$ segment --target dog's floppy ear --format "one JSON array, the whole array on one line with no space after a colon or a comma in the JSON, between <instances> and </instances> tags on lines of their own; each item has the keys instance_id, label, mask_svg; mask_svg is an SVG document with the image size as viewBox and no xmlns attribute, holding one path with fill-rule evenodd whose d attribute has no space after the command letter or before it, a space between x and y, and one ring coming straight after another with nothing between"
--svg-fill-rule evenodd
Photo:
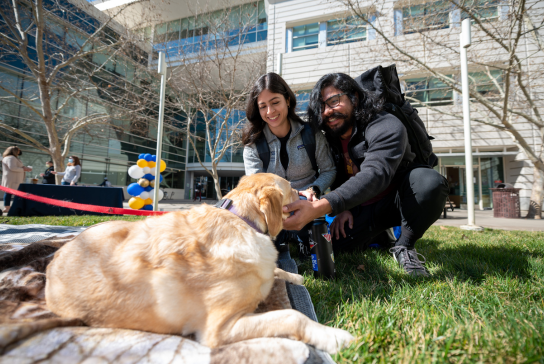
<instances>
[{"instance_id":1,"label":"dog's floppy ear","mask_svg":"<svg viewBox=\"0 0 544 364\"><path fill-rule=\"evenodd\" d=\"M265 219L268 227L268 232L271 237L274 237L278 235L282 228L282 208L283 194L278 187L264 187L260 192L258 197L260 206L259 209L265 215Z\"/></svg>"}]
</instances>

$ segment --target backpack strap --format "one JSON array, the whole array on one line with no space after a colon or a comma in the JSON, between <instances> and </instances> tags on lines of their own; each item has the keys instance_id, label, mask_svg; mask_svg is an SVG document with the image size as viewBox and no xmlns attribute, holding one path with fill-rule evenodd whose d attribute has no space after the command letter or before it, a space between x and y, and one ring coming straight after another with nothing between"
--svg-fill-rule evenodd
<instances>
[{"instance_id":1,"label":"backpack strap","mask_svg":"<svg viewBox=\"0 0 544 364\"><path fill-rule=\"evenodd\" d=\"M304 123L304 127L301 133L302 140L306 151L311 162L313 170L316 172L316 178L319 174L319 172L315 156L316 152L316 146L315 135L309 123Z\"/></svg>"},{"instance_id":2,"label":"backpack strap","mask_svg":"<svg viewBox=\"0 0 544 364\"><path fill-rule=\"evenodd\" d=\"M263 170L266 174L270 160L270 152L268 144L263 132L259 138L255 140L255 144L259 155L259 157L263 163Z\"/></svg>"}]
</instances>

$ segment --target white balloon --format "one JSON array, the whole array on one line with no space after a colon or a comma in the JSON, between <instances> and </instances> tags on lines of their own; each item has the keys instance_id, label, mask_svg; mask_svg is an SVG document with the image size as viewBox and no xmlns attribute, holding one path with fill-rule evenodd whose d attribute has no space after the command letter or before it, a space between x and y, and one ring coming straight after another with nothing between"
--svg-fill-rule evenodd
<instances>
[{"instance_id":1,"label":"white balloon","mask_svg":"<svg viewBox=\"0 0 544 364\"><path fill-rule=\"evenodd\" d=\"M155 168L151 168L150 172L149 173L153 176L155 176L156 172L156 169Z\"/></svg>"},{"instance_id":2,"label":"white balloon","mask_svg":"<svg viewBox=\"0 0 544 364\"><path fill-rule=\"evenodd\" d=\"M128 173L130 176L131 177L135 179L138 179L144 176L145 173L144 173L143 169L139 167L136 165L129 167Z\"/></svg>"},{"instance_id":3,"label":"white balloon","mask_svg":"<svg viewBox=\"0 0 544 364\"><path fill-rule=\"evenodd\" d=\"M158 198L159 197L158 201L161 201L164 197L164 193L163 191L159 189L159 194ZM154 189L150 191L149 190L150 197L154 202L154 198L155 194Z\"/></svg>"},{"instance_id":4,"label":"white balloon","mask_svg":"<svg viewBox=\"0 0 544 364\"><path fill-rule=\"evenodd\" d=\"M149 174L151 170L151 168L147 167L145 167L141 170L143 170L144 174Z\"/></svg>"},{"instance_id":5,"label":"white balloon","mask_svg":"<svg viewBox=\"0 0 544 364\"><path fill-rule=\"evenodd\" d=\"M141 193L139 197L145 200L149 198L150 198L150 193L146 191L145 191Z\"/></svg>"}]
</instances>

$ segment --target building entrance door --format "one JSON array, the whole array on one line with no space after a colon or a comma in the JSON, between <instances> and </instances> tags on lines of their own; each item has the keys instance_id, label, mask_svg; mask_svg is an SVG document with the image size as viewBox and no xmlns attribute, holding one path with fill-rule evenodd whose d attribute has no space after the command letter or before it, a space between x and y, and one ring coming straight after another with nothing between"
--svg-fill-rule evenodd
<instances>
[{"instance_id":1,"label":"building entrance door","mask_svg":"<svg viewBox=\"0 0 544 364\"><path fill-rule=\"evenodd\" d=\"M466 166L442 166L443 172L449 183L449 198L457 208L466 208L467 202L466 170ZM481 184L479 180L480 173L479 172L479 165L474 167L473 175L474 177L473 181L474 187L474 205L480 205L481 197L480 188L481 190ZM479 207L483 209L483 206Z\"/></svg>"}]
</instances>

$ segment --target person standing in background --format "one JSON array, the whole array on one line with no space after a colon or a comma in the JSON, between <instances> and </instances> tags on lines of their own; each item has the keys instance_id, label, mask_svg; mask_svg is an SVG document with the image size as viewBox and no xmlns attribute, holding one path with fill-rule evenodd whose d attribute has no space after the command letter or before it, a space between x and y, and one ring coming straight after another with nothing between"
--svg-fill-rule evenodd
<instances>
[{"instance_id":1,"label":"person standing in background","mask_svg":"<svg viewBox=\"0 0 544 364\"><path fill-rule=\"evenodd\" d=\"M25 167L18 157L22 155L22 151L16 146L10 146L3 152L2 167L2 186L16 190L19 188L20 183L23 183L25 178L25 172L30 172L33 168ZM12 194L4 193L4 207L3 213L7 213L10 208Z\"/></svg>"},{"instance_id":2,"label":"person standing in background","mask_svg":"<svg viewBox=\"0 0 544 364\"><path fill-rule=\"evenodd\" d=\"M63 185L70 185L72 186L77 185L78 180L81 174L81 163L78 157L74 156L70 156L68 160L67 168L66 168L65 172L58 172L52 171L54 172L50 172L55 175L59 175L63 176L61 183Z\"/></svg>"},{"instance_id":3,"label":"person standing in background","mask_svg":"<svg viewBox=\"0 0 544 364\"><path fill-rule=\"evenodd\" d=\"M54 166L52 161L49 161L45 163L47 168L44 173L41 173L40 176L43 177L42 183L45 184L55 184L55 177L53 173L51 172L54 172Z\"/></svg>"}]
</instances>

